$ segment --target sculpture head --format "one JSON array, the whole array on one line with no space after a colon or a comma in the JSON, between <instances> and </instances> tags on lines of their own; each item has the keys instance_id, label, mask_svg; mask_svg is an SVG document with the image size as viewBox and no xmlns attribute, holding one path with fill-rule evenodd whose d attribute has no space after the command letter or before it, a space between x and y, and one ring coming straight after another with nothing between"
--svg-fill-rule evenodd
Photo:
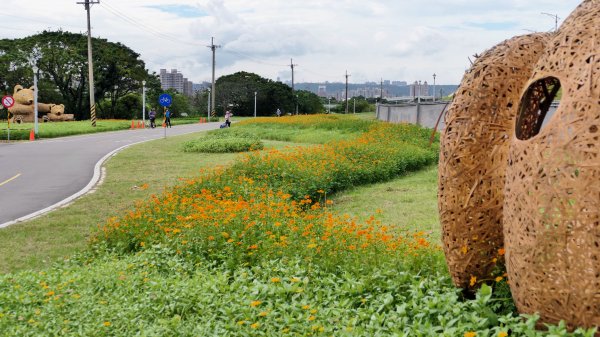
<instances>
[{"instance_id":1,"label":"sculpture head","mask_svg":"<svg viewBox=\"0 0 600 337\"><path fill-rule=\"evenodd\" d=\"M16 104L29 105L33 104L34 100L34 87L26 88L22 88L24 87L20 85L16 85L14 89L13 96L14 99Z\"/></svg>"},{"instance_id":2,"label":"sculpture head","mask_svg":"<svg viewBox=\"0 0 600 337\"><path fill-rule=\"evenodd\" d=\"M64 114L64 104L53 104L50 109L50 112L51 114L60 115Z\"/></svg>"}]
</instances>

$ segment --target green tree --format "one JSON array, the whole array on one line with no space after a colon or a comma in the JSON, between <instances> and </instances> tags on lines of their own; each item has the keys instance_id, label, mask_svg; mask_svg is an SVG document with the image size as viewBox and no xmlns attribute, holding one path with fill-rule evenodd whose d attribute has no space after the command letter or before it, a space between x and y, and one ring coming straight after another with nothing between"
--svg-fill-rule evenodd
<instances>
[{"instance_id":1,"label":"green tree","mask_svg":"<svg viewBox=\"0 0 600 337\"><path fill-rule=\"evenodd\" d=\"M301 114L308 114L323 113L325 112L325 108L322 103L320 97L313 93L309 91L304 90L300 90L295 93L298 95L298 112Z\"/></svg>"},{"instance_id":2,"label":"green tree","mask_svg":"<svg viewBox=\"0 0 600 337\"><path fill-rule=\"evenodd\" d=\"M61 100L47 103L64 103L66 112L75 114L76 119L86 119L90 116L89 101L87 55L87 37L83 34L78 34L60 31L52 32L44 32L21 39L10 40L6 39L0 40L0 88L5 92L11 92L15 84L31 85L32 70L30 65L35 64L40 70L39 94L42 102L46 98L57 99L59 92ZM105 99L110 99L110 104L98 104L100 109L110 109L110 111L99 111L100 115L109 118L114 117L117 103L120 98L133 93L141 92L141 83L144 79L153 87L158 80L155 75L148 74L143 61L139 59L139 55L120 43L113 43L104 39L94 38L92 42L94 52L93 57L95 80L95 98L101 103Z\"/></svg>"},{"instance_id":3,"label":"green tree","mask_svg":"<svg viewBox=\"0 0 600 337\"><path fill-rule=\"evenodd\" d=\"M278 108L285 112L291 112L295 111L295 98L290 87L280 82L276 82L269 79L263 78L256 74L245 72L238 72L233 74L220 77L216 83L216 107L217 115L223 116L225 110L229 107L233 109L235 115L242 116L254 116L254 92L257 92L257 116L273 115Z\"/></svg>"}]
</instances>

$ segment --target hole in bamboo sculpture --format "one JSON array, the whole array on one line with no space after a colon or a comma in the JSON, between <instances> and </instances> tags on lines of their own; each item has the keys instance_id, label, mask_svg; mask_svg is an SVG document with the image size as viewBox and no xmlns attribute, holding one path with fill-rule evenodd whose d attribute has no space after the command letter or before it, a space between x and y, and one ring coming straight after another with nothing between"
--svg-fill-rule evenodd
<instances>
[{"instance_id":1,"label":"hole in bamboo sculpture","mask_svg":"<svg viewBox=\"0 0 600 337\"><path fill-rule=\"evenodd\" d=\"M521 99L515 133L517 138L521 140L527 140L537 135L545 124L547 114L555 97L561 88L561 84L559 79L555 77L546 77L531 84Z\"/></svg>"}]
</instances>

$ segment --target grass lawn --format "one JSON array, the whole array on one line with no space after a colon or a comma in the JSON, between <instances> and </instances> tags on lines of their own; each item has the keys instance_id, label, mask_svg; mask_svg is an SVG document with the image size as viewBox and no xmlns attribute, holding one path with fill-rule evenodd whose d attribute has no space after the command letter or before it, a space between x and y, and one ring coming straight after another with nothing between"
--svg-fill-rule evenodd
<instances>
[{"instance_id":1,"label":"grass lawn","mask_svg":"<svg viewBox=\"0 0 600 337\"><path fill-rule=\"evenodd\" d=\"M97 120L96 127L92 127L90 120L83 121L59 122L38 123L38 138L53 138L73 135L112 131L129 129L131 126L131 120ZM30 132L34 127L34 123L25 123L19 124L11 123L10 136L10 140L29 140ZM172 118L172 124L175 125L197 123L199 119L196 117ZM7 125L6 121L0 121L0 140L4 142L7 138ZM157 124L163 123L161 120L157 120ZM138 125L137 119L134 125Z\"/></svg>"}]
</instances>

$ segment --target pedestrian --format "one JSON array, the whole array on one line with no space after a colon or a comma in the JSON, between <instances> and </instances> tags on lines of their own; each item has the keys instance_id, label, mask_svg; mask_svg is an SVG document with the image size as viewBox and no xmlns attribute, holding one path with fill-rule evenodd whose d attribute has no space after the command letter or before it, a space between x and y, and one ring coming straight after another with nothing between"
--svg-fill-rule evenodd
<instances>
[{"instance_id":1,"label":"pedestrian","mask_svg":"<svg viewBox=\"0 0 600 337\"><path fill-rule=\"evenodd\" d=\"M233 114L232 114L230 110L227 110L225 114L225 122L228 128L229 127L231 126L231 118Z\"/></svg>"},{"instance_id":2,"label":"pedestrian","mask_svg":"<svg viewBox=\"0 0 600 337\"><path fill-rule=\"evenodd\" d=\"M278 108L276 112L277 117L280 117L281 115L281 110Z\"/></svg>"},{"instance_id":3,"label":"pedestrian","mask_svg":"<svg viewBox=\"0 0 600 337\"><path fill-rule=\"evenodd\" d=\"M165 113L165 127L167 127L171 128L172 127L171 122L171 113L169 109L167 109Z\"/></svg>"},{"instance_id":4,"label":"pedestrian","mask_svg":"<svg viewBox=\"0 0 600 337\"><path fill-rule=\"evenodd\" d=\"M150 122L150 126L151 128L155 128L156 126L155 122L156 116L156 111L153 109L151 109L149 113Z\"/></svg>"}]
</instances>

